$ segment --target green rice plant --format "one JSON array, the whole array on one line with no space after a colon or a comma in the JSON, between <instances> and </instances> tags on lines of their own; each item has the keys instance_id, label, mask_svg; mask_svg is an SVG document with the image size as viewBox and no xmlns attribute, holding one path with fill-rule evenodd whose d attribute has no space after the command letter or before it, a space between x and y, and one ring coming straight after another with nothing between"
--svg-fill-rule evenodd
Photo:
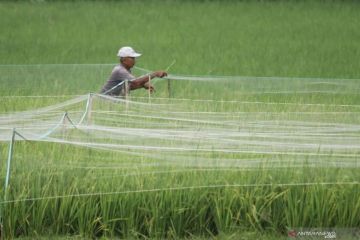
<instances>
[{"instance_id":1,"label":"green rice plant","mask_svg":"<svg viewBox=\"0 0 360 240\"><path fill-rule=\"evenodd\" d=\"M182 79L172 79L170 100L166 81L153 81L158 91L149 98L146 91L131 92L130 101L152 103L145 108L135 104L123 105L95 99L91 124L127 129L158 130L197 129L199 135L202 130L214 128L213 122L224 121L216 128L220 132L229 131L227 122L236 123L231 127L232 133L248 133L236 147L244 152L216 152L216 144L209 137L196 140L184 139L158 139L154 136L133 138L115 133L103 137L73 129L55 132L51 137L75 141L89 141L93 139L102 144L131 143L137 146L195 147L197 151L164 153L158 150L98 149L54 142L16 141L7 198L3 186L0 191L3 225L1 236L7 239L70 236L77 238L140 238L173 239L184 238L205 239L209 238L258 239L262 237L273 239L285 238L289 230L301 228L359 228L360 203L358 150L350 148L339 153L353 157L339 157L338 149L323 149L328 142L311 137L298 140L299 129L312 123L314 134L322 134L321 129L330 126L339 130L332 140L345 133L354 140L350 145L358 139L359 111L359 43L356 36L359 5L354 2L293 1L257 2L216 1L172 2L154 1L142 2L50 2L0 2L0 56L0 113L5 116L10 113L49 106L91 92L98 92L117 62L115 54L120 45L131 45L143 53L136 65L152 70L165 68L176 59L169 73ZM271 144L284 137L280 133L288 128L294 135L279 143L300 146L307 144L317 145L318 149L311 152L290 149L286 154L277 153ZM75 119L84 112L86 101L59 109ZM8 142L0 142L0 179L5 179ZM119 19L133 23L125 28ZM145 74L139 69L134 69L134 75ZM197 74L207 81L195 81ZM270 135L264 140L262 133L267 131ZM204 145L213 151L203 153ZM343 144L340 139L334 146Z\"/></svg>"}]
</instances>

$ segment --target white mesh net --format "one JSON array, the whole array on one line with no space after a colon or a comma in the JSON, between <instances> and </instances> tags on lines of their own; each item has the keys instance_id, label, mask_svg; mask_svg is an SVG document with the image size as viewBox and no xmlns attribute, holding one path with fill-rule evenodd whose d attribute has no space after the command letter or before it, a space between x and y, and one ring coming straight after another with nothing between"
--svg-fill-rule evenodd
<instances>
[{"instance_id":1,"label":"white mesh net","mask_svg":"<svg viewBox=\"0 0 360 240\"><path fill-rule=\"evenodd\" d=\"M301 166L305 163L313 165L356 167L360 149L360 131L358 106L300 104L294 107L302 111L273 111L273 104L248 102L204 101L152 99L150 104L141 100L149 99L124 100L97 94L88 94L51 106L35 110L0 116L1 140L9 142L13 128L27 140L61 143L119 152L158 160L156 164L192 165L206 167L250 167L259 166L276 167L287 166L286 163L291 163L295 166ZM230 104L232 111L226 111ZM246 111L251 104L252 111ZM320 111L314 112L314 107Z\"/></svg>"}]
</instances>

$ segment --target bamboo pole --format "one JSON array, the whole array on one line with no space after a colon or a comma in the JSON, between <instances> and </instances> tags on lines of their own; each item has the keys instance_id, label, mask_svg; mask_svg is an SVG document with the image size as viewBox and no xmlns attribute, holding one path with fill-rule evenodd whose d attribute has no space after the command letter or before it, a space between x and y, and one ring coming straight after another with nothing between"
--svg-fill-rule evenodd
<instances>
[{"instance_id":1,"label":"bamboo pole","mask_svg":"<svg viewBox=\"0 0 360 240\"><path fill-rule=\"evenodd\" d=\"M89 93L88 99L88 103L87 116L87 124L90 125L91 123L91 114L92 116L91 112L92 110L93 98L92 93Z\"/></svg>"},{"instance_id":2,"label":"bamboo pole","mask_svg":"<svg viewBox=\"0 0 360 240\"><path fill-rule=\"evenodd\" d=\"M171 98L171 80L169 79L167 79L167 84L168 94L168 98Z\"/></svg>"},{"instance_id":3,"label":"bamboo pole","mask_svg":"<svg viewBox=\"0 0 360 240\"><path fill-rule=\"evenodd\" d=\"M149 104L151 104L151 74L149 74L148 79L149 77L148 84L148 97L149 101L148 99Z\"/></svg>"},{"instance_id":4,"label":"bamboo pole","mask_svg":"<svg viewBox=\"0 0 360 240\"><path fill-rule=\"evenodd\" d=\"M86 105L84 113L81 118L77 125L78 125L82 124L85 119L86 117L88 122L89 113L88 115L90 104L92 102L90 102L92 94L93 93L89 93L88 96Z\"/></svg>"},{"instance_id":5,"label":"bamboo pole","mask_svg":"<svg viewBox=\"0 0 360 240\"><path fill-rule=\"evenodd\" d=\"M4 200L6 201L6 193L8 186L10 178L11 161L12 159L14 146L15 134L16 132L14 127L12 134L12 137L10 143L8 155L7 166L6 175L5 184L4 188L5 194Z\"/></svg>"},{"instance_id":6,"label":"bamboo pole","mask_svg":"<svg viewBox=\"0 0 360 240\"><path fill-rule=\"evenodd\" d=\"M126 99L125 106L125 111L128 112L128 109L129 105L128 107L129 100L128 102L129 94L129 82L127 78L125 81L124 91L125 89L125 101Z\"/></svg>"},{"instance_id":7,"label":"bamboo pole","mask_svg":"<svg viewBox=\"0 0 360 240\"><path fill-rule=\"evenodd\" d=\"M168 93L168 97L171 98L171 80L169 79L167 79L167 85ZM166 72L168 72L172 66L176 63L176 60L172 60L174 61L166 68Z\"/></svg>"},{"instance_id":8,"label":"bamboo pole","mask_svg":"<svg viewBox=\"0 0 360 240\"><path fill-rule=\"evenodd\" d=\"M15 128L13 128L12 135L9 148L7 164L6 176L4 190L4 194L3 201L6 202L7 200L7 196L9 183L10 179L11 163L13 155L15 140L15 136L17 135L22 138L22 139L27 140L25 137L18 133L17 133ZM3 208L6 206L3 204L1 204L0 215L0 239L5 239L4 235L3 224Z\"/></svg>"}]
</instances>

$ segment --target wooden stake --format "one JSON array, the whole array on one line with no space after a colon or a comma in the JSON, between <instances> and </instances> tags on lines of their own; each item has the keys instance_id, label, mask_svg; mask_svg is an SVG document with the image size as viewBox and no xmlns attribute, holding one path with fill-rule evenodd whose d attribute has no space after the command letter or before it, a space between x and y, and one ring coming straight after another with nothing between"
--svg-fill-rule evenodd
<instances>
[{"instance_id":1,"label":"wooden stake","mask_svg":"<svg viewBox=\"0 0 360 240\"><path fill-rule=\"evenodd\" d=\"M151 104L151 75L149 75L148 85L149 87L148 88L148 92L149 104Z\"/></svg>"},{"instance_id":2,"label":"wooden stake","mask_svg":"<svg viewBox=\"0 0 360 240\"><path fill-rule=\"evenodd\" d=\"M168 94L168 98L171 98L171 80L169 79L167 79Z\"/></svg>"},{"instance_id":3,"label":"wooden stake","mask_svg":"<svg viewBox=\"0 0 360 240\"><path fill-rule=\"evenodd\" d=\"M125 81L125 101L126 99L125 106L125 111L128 112L128 99L129 95L128 97L129 91L129 86L127 78Z\"/></svg>"},{"instance_id":4,"label":"wooden stake","mask_svg":"<svg viewBox=\"0 0 360 240\"><path fill-rule=\"evenodd\" d=\"M89 93L88 99L88 103L87 116L87 124L90 125L91 123L91 119L92 103L92 93Z\"/></svg>"},{"instance_id":5,"label":"wooden stake","mask_svg":"<svg viewBox=\"0 0 360 240\"><path fill-rule=\"evenodd\" d=\"M171 80L169 79L167 79L168 96L170 99L171 97ZM168 72L171 67L176 63L176 60L172 60L174 61L166 68L166 72Z\"/></svg>"}]
</instances>

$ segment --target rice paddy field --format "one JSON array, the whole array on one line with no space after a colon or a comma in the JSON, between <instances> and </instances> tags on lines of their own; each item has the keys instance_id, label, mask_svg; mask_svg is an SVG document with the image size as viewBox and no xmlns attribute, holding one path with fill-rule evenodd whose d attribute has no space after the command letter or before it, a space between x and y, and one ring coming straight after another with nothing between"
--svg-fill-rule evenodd
<instances>
[{"instance_id":1,"label":"rice paddy field","mask_svg":"<svg viewBox=\"0 0 360 240\"><path fill-rule=\"evenodd\" d=\"M0 196L1 238L6 239L210 239L309 239L302 232L328 232L327 238L360 239L360 24L360 4L355 1L155 1L0 1ZM168 70L169 78L151 80L157 90L153 95L142 89L132 92L125 100L97 94L117 63L116 53L119 47L129 45L143 54L132 71L137 77L159 69Z\"/></svg>"}]
</instances>

